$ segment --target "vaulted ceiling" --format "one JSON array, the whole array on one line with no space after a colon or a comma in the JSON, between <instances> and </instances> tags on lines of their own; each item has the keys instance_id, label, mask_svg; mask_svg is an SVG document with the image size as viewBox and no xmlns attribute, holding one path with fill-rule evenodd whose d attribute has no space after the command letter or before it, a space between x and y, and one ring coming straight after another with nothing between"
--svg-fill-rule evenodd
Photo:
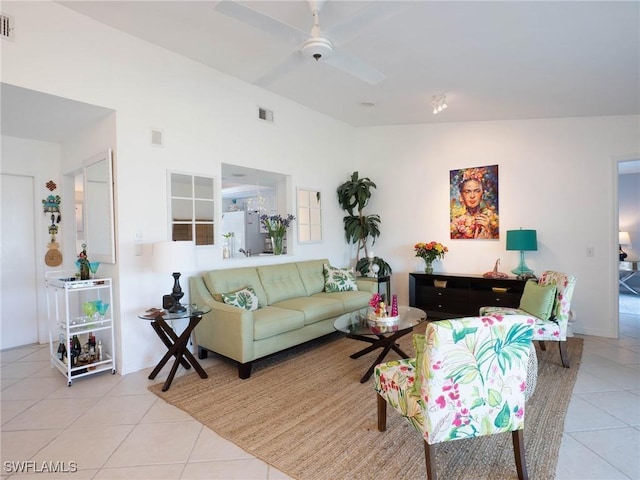
<instances>
[{"instance_id":1,"label":"vaulted ceiling","mask_svg":"<svg viewBox=\"0 0 640 480\"><path fill-rule=\"evenodd\" d=\"M325 1L318 18L322 37L331 40L335 52L317 61L300 53L301 46L308 38L314 22L309 3L303 0L234 2L230 1L59 1L58 3L117 29L190 58L355 126L640 114L640 1L496 1ZM449 108L437 115L432 114L431 97L445 92Z\"/></svg>"}]
</instances>

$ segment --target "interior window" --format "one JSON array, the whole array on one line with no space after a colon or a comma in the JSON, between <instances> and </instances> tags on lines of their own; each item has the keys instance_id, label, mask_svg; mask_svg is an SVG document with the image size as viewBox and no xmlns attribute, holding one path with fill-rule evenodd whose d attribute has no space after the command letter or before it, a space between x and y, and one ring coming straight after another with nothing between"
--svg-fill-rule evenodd
<instances>
[{"instance_id":1,"label":"interior window","mask_svg":"<svg viewBox=\"0 0 640 480\"><path fill-rule=\"evenodd\" d=\"M170 192L171 236L174 241L195 241L196 245L215 245L214 215L214 177L209 177L170 172Z\"/></svg>"}]
</instances>

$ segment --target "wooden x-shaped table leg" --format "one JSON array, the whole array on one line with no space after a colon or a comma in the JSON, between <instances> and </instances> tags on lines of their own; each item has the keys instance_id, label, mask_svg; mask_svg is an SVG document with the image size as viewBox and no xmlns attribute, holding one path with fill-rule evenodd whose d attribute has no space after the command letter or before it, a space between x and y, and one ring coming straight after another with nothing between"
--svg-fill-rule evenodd
<instances>
[{"instance_id":1,"label":"wooden x-shaped table leg","mask_svg":"<svg viewBox=\"0 0 640 480\"><path fill-rule=\"evenodd\" d=\"M371 345L351 355L351 358L355 359L382 347L382 351L359 382L365 383L372 375L376 365L382 362L390 350L394 350L402 358L409 358L409 356L395 343L398 339L411 332L413 327L399 330L388 336L380 334L376 337L352 334L348 334L347 337L370 343Z\"/></svg>"},{"instance_id":2,"label":"wooden x-shaped table leg","mask_svg":"<svg viewBox=\"0 0 640 480\"><path fill-rule=\"evenodd\" d=\"M156 317L152 323L152 326L167 348L168 350L149 376L148 379L154 379L156 376L169 360L173 356L175 360L171 369L168 377L163 386L162 391L168 390L180 364L188 370L192 365L201 378L208 378L207 374L187 347L189 339L193 330L202 318L201 314L189 317L189 324L179 337L161 316Z\"/></svg>"}]
</instances>

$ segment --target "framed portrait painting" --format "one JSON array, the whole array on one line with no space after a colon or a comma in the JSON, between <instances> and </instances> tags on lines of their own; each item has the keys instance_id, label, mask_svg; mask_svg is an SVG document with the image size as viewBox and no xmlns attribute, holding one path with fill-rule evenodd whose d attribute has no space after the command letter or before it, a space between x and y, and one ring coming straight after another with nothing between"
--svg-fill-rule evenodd
<instances>
[{"instance_id":1,"label":"framed portrait painting","mask_svg":"<svg viewBox=\"0 0 640 480\"><path fill-rule=\"evenodd\" d=\"M499 239L498 180L498 165L491 166L473 167L450 171L450 239Z\"/></svg>"}]
</instances>

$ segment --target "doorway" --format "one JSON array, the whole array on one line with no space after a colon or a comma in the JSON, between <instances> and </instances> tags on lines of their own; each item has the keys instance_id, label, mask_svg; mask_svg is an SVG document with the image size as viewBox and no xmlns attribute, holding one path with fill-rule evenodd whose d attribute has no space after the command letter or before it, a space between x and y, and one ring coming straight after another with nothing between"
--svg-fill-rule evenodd
<instances>
[{"instance_id":1,"label":"doorway","mask_svg":"<svg viewBox=\"0 0 640 480\"><path fill-rule=\"evenodd\" d=\"M640 324L640 274L638 270L640 259L640 159L618 161L617 203L618 209L618 236L620 249L618 297L619 337L623 336L628 328L638 328Z\"/></svg>"},{"instance_id":2,"label":"doorway","mask_svg":"<svg viewBox=\"0 0 640 480\"><path fill-rule=\"evenodd\" d=\"M3 206L1 219L2 259L0 270L0 319L1 331L0 350L38 342L39 338L38 324L36 272L35 237L35 179L31 176L23 175L1 174L1 202ZM12 204L12 208L5 207Z\"/></svg>"}]
</instances>

